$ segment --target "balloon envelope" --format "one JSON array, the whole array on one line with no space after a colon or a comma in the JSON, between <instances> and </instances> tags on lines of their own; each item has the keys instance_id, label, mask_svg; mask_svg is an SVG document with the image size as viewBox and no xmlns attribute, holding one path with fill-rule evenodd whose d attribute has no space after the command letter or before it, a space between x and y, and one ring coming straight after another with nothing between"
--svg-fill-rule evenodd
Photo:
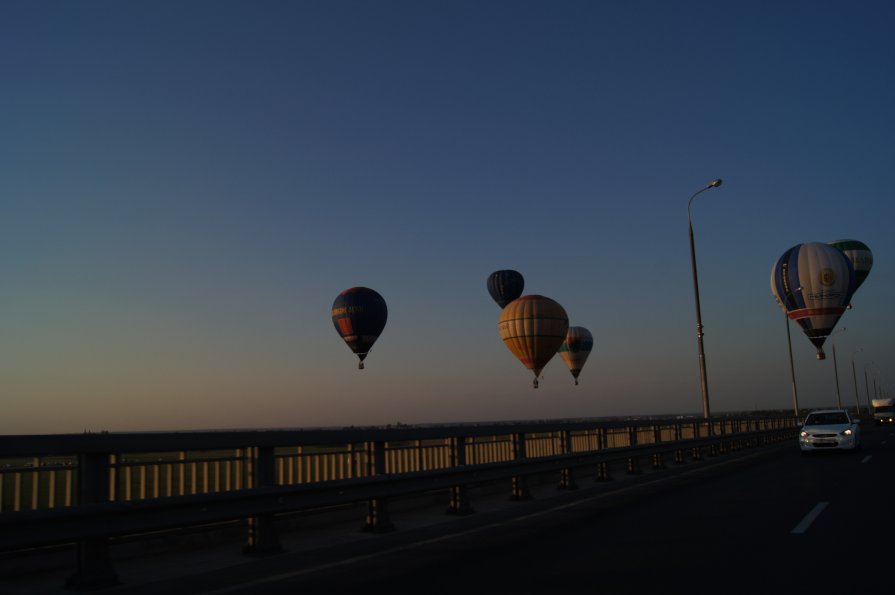
<instances>
[{"instance_id":1,"label":"balloon envelope","mask_svg":"<svg viewBox=\"0 0 895 595\"><path fill-rule=\"evenodd\" d=\"M804 333L817 349L817 359L824 359L823 344L848 306L855 289L855 272L850 260L838 249L828 244L810 242L797 245L784 252L772 268L771 275L771 290L777 301L788 317L800 325Z\"/></svg>"},{"instance_id":2,"label":"balloon envelope","mask_svg":"<svg viewBox=\"0 0 895 595\"><path fill-rule=\"evenodd\" d=\"M492 298L503 309L507 304L521 296L524 288L524 278L520 273L514 270L499 270L492 273L487 280L487 288Z\"/></svg>"},{"instance_id":3,"label":"balloon envelope","mask_svg":"<svg viewBox=\"0 0 895 595\"><path fill-rule=\"evenodd\" d=\"M855 290L860 287L867 277L873 264L873 256L871 251L867 245L857 240L849 239L832 241L830 244L844 253L851 262L855 271Z\"/></svg>"},{"instance_id":4,"label":"balloon envelope","mask_svg":"<svg viewBox=\"0 0 895 595\"><path fill-rule=\"evenodd\" d=\"M575 385L578 385L578 379L580 372L586 361L593 347L593 337L589 330L580 326L570 326L565 339L559 349L559 354L565 362L575 380Z\"/></svg>"},{"instance_id":5,"label":"balloon envelope","mask_svg":"<svg viewBox=\"0 0 895 595\"><path fill-rule=\"evenodd\" d=\"M336 298L332 306L331 317L336 330L349 347L359 358L358 369L364 369L363 361L384 328L387 318L387 306L382 296L374 290L359 286L344 290Z\"/></svg>"},{"instance_id":6,"label":"balloon envelope","mask_svg":"<svg viewBox=\"0 0 895 595\"><path fill-rule=\"evenodd\" d=\"M569 327L567 313L562 306L552 299L539 295L526 295L513 300L504 307L498 320L498 330L506 346L526 368L534 373L534 388L538 387L538 376L543 368L555 354L565 339Z\"/></svg>"}]
</instances>

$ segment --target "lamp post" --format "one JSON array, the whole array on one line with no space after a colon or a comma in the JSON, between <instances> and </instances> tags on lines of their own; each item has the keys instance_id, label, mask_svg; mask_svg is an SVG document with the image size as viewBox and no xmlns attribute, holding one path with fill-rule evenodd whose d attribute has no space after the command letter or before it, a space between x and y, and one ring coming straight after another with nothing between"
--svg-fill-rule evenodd
<instances>
[{"instance_id":1,"label":"lamp post","mask_svg":"<svg viewBox=\"0 0 895 595\"><path fill-rule=\"evenodd\" d=\"M839 332L843 332L847 329L843 327L837 331L830 333L831 344L833 356L834 370L835 380L836 384L837 400L837 404L838 408L842 408L840 388L838 376L838 368L836 356L835 344L835 340L833 339L833 335Z\"/></svg>"},{"instance_id":2,"label":"lamp post","mask_svg":"<svg viewBox=\"0 0 895 595\"><path fill-rule=\"evenodd\" d=\"M786 307L794 294L802 290L799 286L785 296L786 304L780 304L784 311L784 319L786 326L787 337L791 374L792 393L794 412L795 417L798 418L799 414L799 409L797 393L796 379L795 375L792 348L791 343L790 322Z\"/></svg>"},{"instance_id":3,"label":"lamp post","mask_svg":"<svg viewBox=\"0 0 895 595\"><path fill-rule=\"evenodd\" d=\"M868 411L873 411L872 400L881 398L880 391L880 387L878 384L880 369L876 366L875 361L871 360L869 363L865 364L864 370L865 374L865 386ZM872 366L874 374L874 388L872 394L869 387L869 383L867 375L867 368Z\"/></svg>"},{"instance_id":4,"label":"lamp post","mask_svg":"<svg viewBox=\"0 0 895 595\"><path fill-rule=\"evenodd\" d=\"M874 390L873 394L875 398L880 399L880 385L879 387L880 379L880 373L879 369L875 363L875 362L871 360L871 364L874 370Z\"/></svg>"},{"instance_id":5,"label":"lamp post","mask_svg":"<svg viewBox=\"0 0 895 595\"><path fill-rule=\"evenodd\" d=\"M698 356L699 362L701 381L701 388L703 404L703 417L707 419L710 415L708 388L703 339L703 328L701 317L698 283L692 222L691 215L691 206L694 198L702 192L706 190L720 186L722 182L721 178L710 181L707 185L696 192L689 198L688 206L689 242L694 289L697 331Z\"/></svg>"},{"instance_id":6,"label":"lamp post","mask_svg":"<svg viewBox=\"0 0 895 595\"><path fill-rule=\"evenodd\" d=\"M867 373L867 369L870 365L870 363L865 363L864 369L865 381L865 396L868 409L872 411L868 377Z\"/></svg>"},{"instance_id":7,"label":"lamp post","mask_svg":"<svg viewBox=\"0 0 895 595\"><path fill-rule=\"evenodd\" d=\"M860 418L860 407L858 393L858 388L855 369L855 364L854 359L854 355L864 350L860 348L852 352L851 363L853 374L854 390L855 394L856 408L856 415Z\"/></svg>"}]
</instances>

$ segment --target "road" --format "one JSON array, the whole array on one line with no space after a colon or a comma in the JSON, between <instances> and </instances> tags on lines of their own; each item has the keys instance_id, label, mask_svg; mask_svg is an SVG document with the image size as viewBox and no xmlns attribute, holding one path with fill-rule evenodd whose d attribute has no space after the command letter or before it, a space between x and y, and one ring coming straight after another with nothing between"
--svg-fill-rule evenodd
<instances>
[{"instance_id":1,"label":"road","mask_svg":"<svg viewBox=\"0 0 895 595\"><path fill-rule=\"evenodd\" d=\"M279 554L177 579L108 589L108 593L201 593L206 595L276 593L483 593L544 594L585 591L604 594L679 593L750 594L887 588L890 583L893 494L895 487L895 430L865 426L865 447L859 454L831 453L802 457L795 444L679 465L665 471L602 483L579 481L580 489L520 502L508 502L491 510L443 522L350 541L326 548Z\"/></svg>"}]
</instances>

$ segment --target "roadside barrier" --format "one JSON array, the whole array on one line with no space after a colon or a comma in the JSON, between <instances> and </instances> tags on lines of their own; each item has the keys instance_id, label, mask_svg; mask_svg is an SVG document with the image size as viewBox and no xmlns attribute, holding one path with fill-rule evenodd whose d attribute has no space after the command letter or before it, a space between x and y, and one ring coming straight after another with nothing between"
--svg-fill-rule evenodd
<instances>
[{"instance_id":1,"label":"roadside barrier","mask_svg":"<svg viewBox=\"0 0 895 595\"><path fill-rule=\"evenodd\" d=\"M366 501L365 531L393 531L388 508L389 498L445 491L448 514L471 514L474 510L466 487L507 480L511 499L529 498L527 476L557 473L558 488L575 489L577 475L584 471L597 481L610 480L609 462L626 461L629 473L640 473L640 460L649 460L653 468L664 468L667 454L676 464L754 446L794 438L799 419L786 415L710 418L656 418L612 421L592 420L295 430L119 433L33 436L0 436L0 552L67 543L76 543L76 568L68 584L74 588L93 588L118 582L109 553L110 538L244 519L248 523L245 551L256 553L279 551L276 516Z\"/></svg>"}]
</instances>

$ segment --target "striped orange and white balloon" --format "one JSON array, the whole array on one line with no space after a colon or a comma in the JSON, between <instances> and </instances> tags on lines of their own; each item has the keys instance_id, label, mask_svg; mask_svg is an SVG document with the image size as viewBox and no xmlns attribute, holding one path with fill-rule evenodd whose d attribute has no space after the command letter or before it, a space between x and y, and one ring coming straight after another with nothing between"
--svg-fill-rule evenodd
<instances>
[{"instance_id":1,"label":"striped orange and white balloon","mask_svg":"<svg viewBox=\"0 0 895 595\"><path fill-rule=\"evenodd\" d=\"M533 294L521 296L512 301L503 308L498 321L498 330L506 346L521 363L534 374L533 386L538 389L538 377L544 367L556 353L565 340L569 325L567 313L561 305L550 298L540 295Z\"/></svg>"}]
</instances>

